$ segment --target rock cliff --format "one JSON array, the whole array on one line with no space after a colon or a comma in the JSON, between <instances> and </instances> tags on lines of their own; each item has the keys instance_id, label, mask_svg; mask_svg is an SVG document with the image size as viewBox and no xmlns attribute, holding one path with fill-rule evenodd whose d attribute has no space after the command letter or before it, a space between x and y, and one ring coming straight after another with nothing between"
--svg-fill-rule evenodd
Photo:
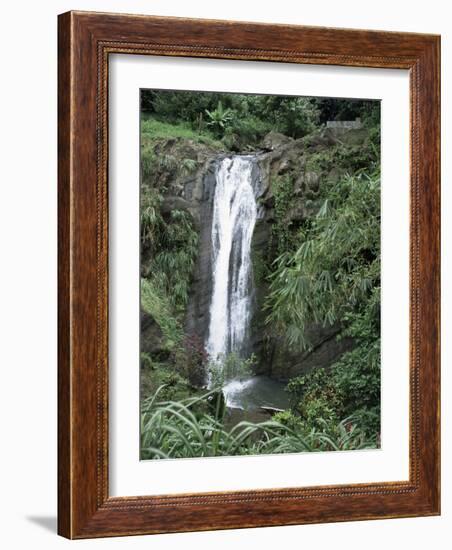
<instances>
[{"instance_id":1,"label":"rock cliff","mask_svg":"<svg viewBox=\"0 0 452 550\"><path fill-rule=\"evenodd\" d=\"M292 198L285 214L287 226L295 228L316 215L319 207L318 194L323 181L335 182L353 167L360 164L356 162L364 147L368 147L368 133L364 128L347 130L328 128L297 140L272 132L265 136L260 150L256 151L257 161L253 182L259 208L252 244L253 264L256 288L256 313L253 320L253 347L259 358L259 371L280 379L287 379L317 366L326 366L337 360L343 352L351 348L350 339L337 339L341 326L327 327L313 326L309 328L311 349L301 354L290 352L282 342L268 331L261 308L268 288L261 264L265 265L272 253L272 227L276 222L275 203L275 182L282 177L289 177L293 183ZM212 286L211 275L211 241L212 203L215 186L215 172L218 161L228 153L188 139L159 140L154 147L155 156L172 159L171 162L160 163L159 168L143 179L142 184L160 188L164 198L161 208L164 216L174 209L189 211L199 236L199 250L193 272L185 321L187 333L196 334L204 340L208 327ZM151 319L142 314L143 343L152 348L153 335L157 333ZM142 271L149 264L151 251L142 250Z\"/></svg>"}]
</instances>

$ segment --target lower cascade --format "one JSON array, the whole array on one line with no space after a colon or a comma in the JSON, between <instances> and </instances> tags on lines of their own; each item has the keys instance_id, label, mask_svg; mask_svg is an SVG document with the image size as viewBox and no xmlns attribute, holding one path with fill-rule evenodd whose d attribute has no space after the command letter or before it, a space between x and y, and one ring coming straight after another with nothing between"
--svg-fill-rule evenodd
<instances>
[{"instance_id":1,"label":"lower cascade","mask_svg":"<svg viewBox=\"0 0 452 550\"><path fill-rule=\"evenodd\" d=\"M221 359L232 351L241 357L245 350L249 333L254 288L252 274L251 243L257 216L257 205L252 183L254 159L253 155L238 155L222 159L217 168L215 193L213 202L212 239L212 295L210 309L210 321L206 345L208 356L221 367ZM227 402L227 388L223 391Z\"/></svg>"}]
</instances>

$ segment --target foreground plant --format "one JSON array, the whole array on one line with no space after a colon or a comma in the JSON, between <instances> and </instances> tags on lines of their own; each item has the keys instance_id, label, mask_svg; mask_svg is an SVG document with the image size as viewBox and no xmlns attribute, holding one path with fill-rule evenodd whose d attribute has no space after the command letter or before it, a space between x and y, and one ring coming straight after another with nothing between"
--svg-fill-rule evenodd
<instances>
[{"instance_id":1,"label":"foreground plant","mask_svg":"<svg viewBox=\"0 0 452 550\"><path fill-rule=\"evenodd\" d=\"M164 386L161 386L153 396L144 402L141 417L141 459L161 459L245 455L352 450L376 447L376 443L365 434L352 417L344 420L332 429L324 422L324 430L303 430L298 426L290 426L274 420L257 423L242 421L230 429L226 429L224 421L226 411L221 391L215 389L198 398L190 398L179 402L173 401L158 401L158 396Z\"/></svg>"}]
</instances>

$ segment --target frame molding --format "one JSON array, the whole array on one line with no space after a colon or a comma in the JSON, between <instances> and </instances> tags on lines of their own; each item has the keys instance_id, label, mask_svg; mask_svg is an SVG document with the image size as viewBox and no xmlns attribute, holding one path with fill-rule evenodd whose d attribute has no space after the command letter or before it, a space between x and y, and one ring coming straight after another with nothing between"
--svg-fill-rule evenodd
<instances>
[{"instance_id":1,"label":"frame molding","mask_svg":"<svg viewBox=\"0 0 452 550\"><path fill-rule=\"evenodd\" d=\"M68 538L79 538L385 518L436 515L440 514L440 435L439 412L440 376L439 372L440 272L440 136L440 37L433 35L354 30L83 12L68 12L59 16L58 27L58 217L58 460L58 533ZM411 144L410 169L410 481L382 483L137 497L108 497L108 60L111 53L197 57L406 69L410 71Z\"/></svg>"}]
</instances>

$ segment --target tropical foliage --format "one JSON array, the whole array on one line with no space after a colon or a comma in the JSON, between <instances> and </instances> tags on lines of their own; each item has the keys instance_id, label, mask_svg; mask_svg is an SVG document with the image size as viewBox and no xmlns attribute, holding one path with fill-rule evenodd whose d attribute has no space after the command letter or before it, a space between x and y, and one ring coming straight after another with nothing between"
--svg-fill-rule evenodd
<instances>
[{"instance_id":1,"label":"tropical foliage","mask_svg":"<svg viewBox=\"0 0 452 550\"><path fill-rule=\"evenodd\" d=\"M380 182L378 169L369 175L362 172L342 178L337 183L322 190L324 196L316 215L293 235L285 229L283 244L287 248L274 261L266 307L268 313L267 322L272 331L277 330L294 350L309 351L311 344L307 329L312 324L341 327L338 338L350 338L354 343L353 350L346 352L330 369L320 366L310 372L292 379L287 386L292 402L290 421L296 421L307 427L317 427L325 421L331 430L341 419L352 415L360 420L360 425L378 441L380 404Z\"/></svg>"},{"instance_id":2,"label":"tropical foliage","mask_svg":"<svg viewBox=\"0 0 452 550\"><path fill-rule=\"evenodd\" d=\"M349 323L371 299L374 321L378 323L379 308L380 252L379 223L380 217L380 181L378 172L369 176L363 174L343 178L329 190L328 197L324 199L316 215L307 226L300 229L297 238L299 244L295 249L283 252L275 261L275 268L271 276L271 282L267 305L269 312L268 321L286 335L291 345L299 345L303 350L310 345L306 337L306 328L309 323L329 325L345 320Z\"/></svg>"},{"instance_id":3,"label":"tropical foliage","mask_svg":"<svg viewBox=\"0 0 452 550\"><path fill-rule=\"evenodd\" d=\"M215 132L221 136L224 132L227 126L233 118L233 111L229 108L224 109L221 101L219 101L217 106L215 110L211 111L207 109L205 111L208 117L208 120L207 124L213 128Z\"/></svg>"},{"instance_id":4,"label":"tropical foliage","mask_svg":"<svg viewBox=\"0 0 452 550\"><path fill-rule=\"evenodd\" d=\"M221 398L221 392L214 390L200 397L190 398L180 401L157 401L162 387L143 403L141 418L141 455L143 459L151 459L204 457L328 451L346 450L376 447L376 443L369 438L353 417L342 420L332 432L326 422L318 429L301 429L300 425L291 425L274 420L257 423L243 421L228 430L224 423L225 408ZM200 404L207 405L207 412L196 412Z\"/></svg>"},{"instance_id":5,"label":"tropical foliage","mask_svg":"<svg viewBox=\"0 0 452 550\"><path fill-rule=\"evenodd\" d=\"M162 131L169 123L175 127L174 133L171 137L183 136L198 140L206 139L209 134L213 140L222 138L224 146L233 150L254 147L263 136L271 131L277 131L294 138L300 138L315 130L324 120L343 119L349 120L359 117L373 125L378 124L379 114L379 105L375 101L328 99L300 97L234 94L230 93L142 90L141 102L145 123L143 130L147 133L150 125L154 126L157 136L162 136Z\"/></svg>"},{"instance_id":6,"label":"tropical foliage","mask_svg":"<svg viewBox=\"0 0 452 550\"><path fill-rule=\"evenodd\" d=\"M161 192L143 185L141 200L141 226L142 246L151 248L151 262L147 264L145 273L153 283L168 299L176 310L183 310L187 304L190 278L196 258L198 247L198 234L194 227L191 215L185 210L172 209L165 218L161 210L163 199Z\"/></svg>"}]
</instances>

